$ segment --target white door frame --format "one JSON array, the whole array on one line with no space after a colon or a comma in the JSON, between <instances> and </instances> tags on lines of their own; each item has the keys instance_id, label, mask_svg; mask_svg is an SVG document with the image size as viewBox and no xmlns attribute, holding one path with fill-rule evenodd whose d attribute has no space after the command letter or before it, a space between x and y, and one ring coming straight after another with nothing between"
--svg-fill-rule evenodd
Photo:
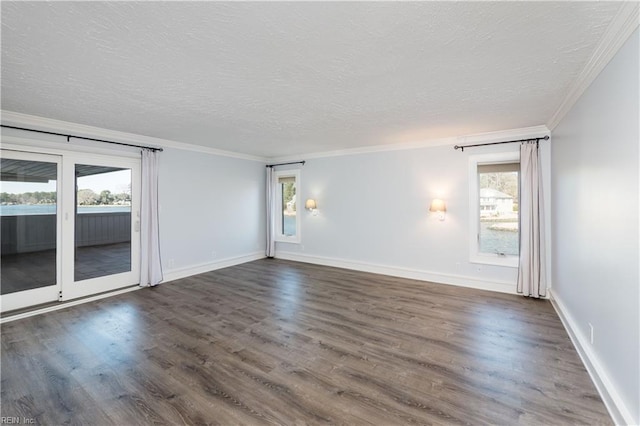
<instances>
[{"instance_id":1,"label":"white door frame","mask_svg":"<svg viewBox=\"0 0 640 426\"><path fill-rule=\"evenodd\" d=\"M94 154L68 154L63 157L63 179L71 184L66 184L63 194L63 228L67 230L63 231L62 287L61 300L65 301L139 284L140 280L140 192L141 184L140 159L125 158ZM131 195L132 199L131 212L131 271L104 276L76 282L74 278L75 228L75 168L76 164L116 167L131 169ZM73 187L72 191L65 189Z\"/></svg>"},{"instance_id":2,"label":"white door frame","mask_svg":"<svg viewBox=\"0 0 640 426\"><path fill-rule=\"evenodd\" d=\"M141 158L128 152L119 155L79 152L9 143L2 143L2 157L28 160L55 162L58 168L57 195L57 218L56 285L1 296L0 313L58 300L65 301L140 284L140 231ZM127 168L131 170L131 191L132 195L131 218L131 271L75 282L74 277L75 229L75 164L85 164Z\"/></svg>"},{"instance_id":3,"label":"white door frame","mask_svg":"<svg viewBox=\"0 0 640 426\"><path fill-rule=\"evenodd\" d=\"M60 155L36 153L28 151L10 150L3 147L1 154L2 158L30 161L37 161L53 163L57 164L56 194L57 192L56 207L56 281L54 285L46 286L3 295L0 296L0 312L4 312L56 301L59 300L62 281L62 271L60 266L62 257L61 249L62 235L62 205L61 201L62 185L61 179L62 175L62 158Z\"/></svg>"}]
</instances>

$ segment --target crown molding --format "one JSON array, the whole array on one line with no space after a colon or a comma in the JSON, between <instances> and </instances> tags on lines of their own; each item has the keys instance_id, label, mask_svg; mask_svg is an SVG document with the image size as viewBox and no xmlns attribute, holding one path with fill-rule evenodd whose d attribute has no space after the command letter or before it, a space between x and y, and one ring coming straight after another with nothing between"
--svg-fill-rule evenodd
<instances>
[{"instance_id":1,"label":"crown molding","mask_svg":"<svg viewBox=\"0 0 640 426\"><path fill-rule=\"evenodd\" d=\"M492 142L539 137L550 135L549 129L544 125L540 125L530 127L475 134L465 135L456 137L440 138L404 143L369 146L339 150L319 152L313 152L288 156L272 157L268 159L268 162L282 162L297 161L303 158L307 160L311 159L351 155L407 150L427 148L442 146L452 146L462 144L467 144L487 142Z\"/></svg>"},{"instance_id":2,"label":"crown molding","mask_svg":"<svg viewBox=\"0 0 640 426\"><path fill-rule=\"evenodd\" d=\"M599 44L563 100L547 123L547 127L552 130L555 128L614 56L639 25L639 17L640 3L636 1L632 1L623 3L607 29Z\"/></svg>"},{"instance_id":3,"label":"crown molding","mask_svg":"<svg viewBox=\"0 0 640 426\"><path fill-rule=\"evenodd\" d=\"M279 162L296 161L303 157L307 159L353 155L381 152L404 150L446 145L451 145L455 144L456 138L440 138L422 141L394 144L376 145L328 151L312 152L287 156L273 157L269 158L269 162Z\"/></svg>"},{"instance_id":4,"label":"crown molding","mask_svg":"<svg viewBox=\"0 0 640 426\"><path fill-rule=\"evenodd\" d=\"M75 135L110 140L127 143L177 149L260 162L279 162L296 161L302 158L309 159L394 151L417 149L432 147L510 140L549 135L549 129L543 125L499 131L444 138L431 139L404 143L369 146L338 150L277 157L262 157L211 148L169 140L117 131L91 126L8 111L0 110L2 124Z\"/></svg>"},{"instance_id":5,"label":"crown molding","mask_svg":"<svg viewBox=\"0 0 640 426\"><path fill-rule=\"evenodd\" d=\"M2 124L19 127L31 128L37 130L42 130L108 140L146 146L153 146L183 150L260 162L266 162L267 158L211 148L181 142L123 132L69 122L25 114L4 110L0 111Z\"/></svg>"},{"instance_id":6,"label":"crown molding","mask_svg":"<svg viewBox=\"0 0 640 426\"><path fill-rule=\"evenodd\" d=\"M550 132L546 125L538 125L529 127L506 130L474 134L461 136L457 138L457 144L469 144L482 143L497 142L550 136Z\"/></svg>"}]
</instances>

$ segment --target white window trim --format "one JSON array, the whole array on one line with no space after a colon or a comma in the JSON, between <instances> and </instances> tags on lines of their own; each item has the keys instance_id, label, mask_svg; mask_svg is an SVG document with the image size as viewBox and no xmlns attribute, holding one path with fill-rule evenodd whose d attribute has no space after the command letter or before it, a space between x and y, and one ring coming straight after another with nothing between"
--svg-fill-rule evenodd
<instances>
[{"instance_id":1,"label":"white window trim","mask_svg":"<svg viewBox=\"0 0 640 426\"><path fill-rule=\"evenodd\" d=\"M497 254L479 252L479 243L478 239L480 228L479 213L479 185L477 169L478 165L487 164L520 162L519 151L509 152L469 156L469 215L470 213L469 233L470 262L475 263L517 268L519 265L519 256L508 255L506 256L501 256Z\"/></svg>"},{"instance_id":2,"label":"white window trim","mask_svg":"<svg viewBox=\"0 0 640 426\"><path fill-rule=\"evenodd\" d=\"M277 221L275 229L276 233L274 240L277 242L292 243L298 244L301 243L301 226L300 201L302 198L300 192L301 188L300 169L293 169L289 170L274 171L275 181L277 182L279 177L288 177L293 176L296 181L296 236L285 236L283 233L281 217L282 217L282 193L278 187L276 191L276 213L275 217Z\"/></svg>"}]
</instances>

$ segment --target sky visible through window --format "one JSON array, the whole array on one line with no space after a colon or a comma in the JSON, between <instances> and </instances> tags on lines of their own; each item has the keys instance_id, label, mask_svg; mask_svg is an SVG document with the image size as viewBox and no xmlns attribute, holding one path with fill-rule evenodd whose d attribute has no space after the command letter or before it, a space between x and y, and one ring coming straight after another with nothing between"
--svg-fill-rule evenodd
<instances>
[{"instance_id":1,"label":"sky visible through window","mask_svg":"<svg viewBox=\"0 0 640 426\"><path fill-rule=\"evenodd\" d=\"M108 190L113 193L128 192L131 181L131 174L129 169L108 173L82 177L80 189L92 189L93 191L100 192L103 190ZM47 183L40 183L36 184L27 182L3 182L0 183L0 192L4 192L12 194L19 194L27 192L33 192L37 191L48 192L56 191L56 181L50 181Z\"/></svg>"}]
</instances>

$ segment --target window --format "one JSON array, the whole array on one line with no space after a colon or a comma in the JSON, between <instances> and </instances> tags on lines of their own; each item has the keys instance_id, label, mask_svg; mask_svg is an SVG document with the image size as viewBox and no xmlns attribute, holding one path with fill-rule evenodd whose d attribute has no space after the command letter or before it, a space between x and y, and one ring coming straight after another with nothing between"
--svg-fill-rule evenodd
<instances>
[{"instance_id":1,"label":"window","mask_svg":"<svg viewBox=\"0 0 640 426\"><path fill-rule=\"evenodd\" d=\"M484 263L506 266L518 266L519 246L519 172L520 168L518 152L470 157L470 174L471 240L471 262Z\"/></svg>"},{"instance_id":2,"label":"window","mask_svg":"<svg viewBox=\"0 0 640 426\"><path fill-rule=\"evenodd\" d=\"M287 170L285 171L279 171L275 172L277 182L276 191L276 241L298 243L300 242L300 221L297 212L297 202L299 197L297 197L297 190L300 184L300 174L299 170Z\"/></svg>"}]
</instances>

